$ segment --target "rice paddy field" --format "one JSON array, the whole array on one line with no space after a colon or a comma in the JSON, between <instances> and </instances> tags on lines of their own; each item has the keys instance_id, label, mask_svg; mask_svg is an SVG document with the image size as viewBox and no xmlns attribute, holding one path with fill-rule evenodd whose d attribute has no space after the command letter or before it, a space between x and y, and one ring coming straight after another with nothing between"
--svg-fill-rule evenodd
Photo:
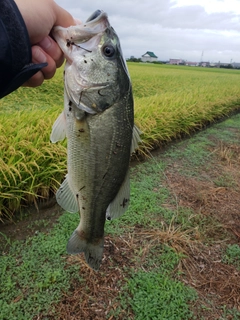
<instances>
[{"instance_id":1,"label":"rice paddy field","mask_svg":"<svg viewBox=\"0 0 240 320\"><path fill-rule=\"evenodd\" d=\"M0 102L0 219L9 219L22 208L48 198L56 191L66 172L66 142L55 144L51 144L49 140L52 125L63 107L63 92L62 69L60 69L54 78L37 88L21 88L4 98ZM128 65L132 81L135 104L135 122L142 132L142 143L138 153L147 155L149 151L172 140L200 129L206 125L238 109L240 104L240 92L239 88L240 76L240 71L236 70L198 68L178 66L129 63Z\"/></svg>"},{"instance_id":2,"label":"rice paddy field","mask_svg":"<svg viewBox=\"0 0 240 320\"><path fill-rule=\"evenodd\" d=\"M35 89L21 88L0 101L0 307L0 320L86 320L240 320L240 314L240 197L240 95L239 84L240 70L213 69L130 63L129 68L133 85L135 105L135 121L142 132L142 143L131 164L131 201L127 212L118 219L105 222L104 256L98 273L88 267L82 254L70 255L66 253L67 241L79 222L79 215L64 212L55 204L53 194L66 174L66 142L51 144L49 140L52 125L63 107L63 93L62 68L54 78Z\"/></svg>"}]
</instances>

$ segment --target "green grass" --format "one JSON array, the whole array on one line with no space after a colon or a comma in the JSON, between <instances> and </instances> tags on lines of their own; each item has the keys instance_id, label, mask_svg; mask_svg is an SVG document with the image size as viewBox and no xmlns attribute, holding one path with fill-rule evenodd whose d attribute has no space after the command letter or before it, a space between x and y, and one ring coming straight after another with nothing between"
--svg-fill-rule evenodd
<instances>
[{"instance_id":1,"label":"green grass","mask_svg":"<svg viewBox=\"0 0 240 320\"><path fill-rule=\"evenodd\" d=\"M73 278L79 278L77 270L74 266L65 269L65 260L64 255L66 251L66 243L69 236L69 230L74 229L77 222L75 217L68 214L65 214L60 217L59 222L49 234L39 233L21 242L17 241L10 242L8 239L5 239L7 247L10 247L9 251L3 248L0 260L0 268L1 272L0 279L0 319L9 319L10 314L12 319L21 320L30 319L41 314L48 313L53 302L55 303L60 300L63 292L69 290L70 282ZM54 314L54 307L51 312Z\"/></svg>"},{"instance_id":2,"label":"green grass","mask_svg":"<svg viewBox=\"0 0 240 320\"><path fill-rule=\"evenodd\" d=\"M130 277L121 293L120 292L119 298L122 307L126 310L132 310L134 313L134 319L142 320L143 319L153 320L157 319L166 320L178 320L189 319L192 317L192 313L190 312L188 303L195 300L197 297L196 292L192 289L183 285L181 282L173 278L174 271L181 259L182 255L177 254L168 246L159 245L157 246L153 246L148 254L145 264L141 262L141 269L132 271ZM117 316L116 311L114 316Z\"/></svg>"},{"instance_id":3,"label":"green grass","mask_svg":"<svg viewBox=\"0 0 240 320\"><path fill-rule=\"evenodd\" d=\"M232 245L228 245L224 254L223 255L223 262L229 264L234 265L239 271L240 269L240 246L238 244L234 244Z\"/></svg>"},{"instance_id":4,"label":"green grass","mask_svg":"<svg viewBox=\"0 0 240 320\"><path fill-rule=\"evenodd\" d=\"M160 271L156 272L153 271L149 272L140 271L131 278L128 282L128 288L130 296L126 297L135 315L135 319L141 320L143 319L176 320L189 319L193 316L189 309L188 303L196 298L196 295L194 291L186 287L181 282L172 280L165 272Z\"/></svg>"},{"instance_id":5,"label":"green grass","mask_svg":"<svg viewBox=\"0 0 240 320\"><path fill-rule=\"evenodd\" d=\"M240 316L240 310L239 312L236 308L230 309L229 309L225 307L223 307L223 312L222 317L218 320L224 320L228 319L235 320L239 320Z\"/></svg>"}]
</instances>

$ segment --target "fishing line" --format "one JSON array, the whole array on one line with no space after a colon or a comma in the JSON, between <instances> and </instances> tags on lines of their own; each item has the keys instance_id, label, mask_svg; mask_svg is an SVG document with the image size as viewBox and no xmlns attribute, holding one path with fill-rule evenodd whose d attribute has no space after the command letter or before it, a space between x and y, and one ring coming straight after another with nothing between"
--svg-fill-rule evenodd
<instances>
[{"instance_id":1,"label":"fishing line","mask_svg":"<svg viewBox=\"0 0 240 320\"><path fill-rule=\"evenodd\" d=\"M89 50L83 47L82 47L79 45L75 43L69 39L66 39L67 43L68 44L66 44L68 48L70 45L73 45L86 51L90 53L93 52Z\"/></svg>"}]
</instances>

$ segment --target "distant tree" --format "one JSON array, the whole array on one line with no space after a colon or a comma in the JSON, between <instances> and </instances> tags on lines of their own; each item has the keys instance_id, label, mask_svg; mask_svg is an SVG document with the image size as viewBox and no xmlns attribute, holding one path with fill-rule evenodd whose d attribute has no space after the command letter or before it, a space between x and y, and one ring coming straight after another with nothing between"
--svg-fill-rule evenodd
<instances>
[{"instance_id":1,"label":"distant tree","mask_svg":"<svg viewBox=\"0 0 240 320\"><path fill-rule=\"evenodd\" d=\"M229 65L220 65L220 68L232 69L233 68L232 64L227 64Z\"/></svg>"},{"instance_id":2,"label":"distant tree","mask_svg":"<svg viewBox=\"0 0 240 320\"><path fill-rule=\"evenodd\" d=\"M136 58L133 56L132 56L128 59L127 60L127 61L132 62L141 62L141 59L140 58Z\"/></svg>"},{"instance_id":3,"label":"distant tree","mask_svg":"<svg viewBox=\"0 0 240 320\"><path fill-rule=\"evenodd\" d=\"M165 62L159 61L154 61L151 63L156 64L163 64Z\"/></svg>"}]
</instances>

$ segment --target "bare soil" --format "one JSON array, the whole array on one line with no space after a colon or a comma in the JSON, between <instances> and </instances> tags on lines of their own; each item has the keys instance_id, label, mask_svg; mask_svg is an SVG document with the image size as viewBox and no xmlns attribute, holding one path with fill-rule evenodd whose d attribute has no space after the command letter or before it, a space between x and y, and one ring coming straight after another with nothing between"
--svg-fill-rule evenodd
<instances>
[{"instance_id":1,"label":"bare soil","mask_svg":"<svg viewBox=\"0 0 240 320\"><path fill-rule=\"evenodd\" d=\"M205 319L209 320L220 319L233 319L232 315L223 318L223 306L230 308L234 308L240 311L240 271L233 266L222 263L222 255L225 249L228 244L240 244L240 144L229 143L223 142L213 138L214 145L216 146L208 149L214 156L214 166L206 166L199 168L197 176L191 176L187 177L179 173L183 168L184 164L179 161L171 163L166 173L168 180L168 185L177 198L179 206L191 208L195 214L200 214L208 219L210 225L205 225L204 235L199 244L189 247L187 258L182 260L180 268L183 272L182 281L196 289L199 295L198 302L191 307L198 319ZM233 129L239 138L240 129Z\"/></svg>"}]
</instances>

